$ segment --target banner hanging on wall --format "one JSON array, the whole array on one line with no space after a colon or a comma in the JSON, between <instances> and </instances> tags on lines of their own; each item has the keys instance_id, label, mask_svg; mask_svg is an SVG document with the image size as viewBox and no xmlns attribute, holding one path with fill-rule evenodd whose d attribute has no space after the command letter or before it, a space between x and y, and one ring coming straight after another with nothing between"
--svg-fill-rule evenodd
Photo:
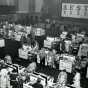
<instances>
[{"instance_id":1,"label":"banner hanging on wall","mask_svg":"<svg viewBox=\"0 0 88 88\"><path fill-rule=\"evenodd\" d=\"M88 4L78 4L66 3L62 3L62 12L61 16L63 17L67 17L78 18L86 18L84 19L88 18Z\"/></svg>"}]
</instances>

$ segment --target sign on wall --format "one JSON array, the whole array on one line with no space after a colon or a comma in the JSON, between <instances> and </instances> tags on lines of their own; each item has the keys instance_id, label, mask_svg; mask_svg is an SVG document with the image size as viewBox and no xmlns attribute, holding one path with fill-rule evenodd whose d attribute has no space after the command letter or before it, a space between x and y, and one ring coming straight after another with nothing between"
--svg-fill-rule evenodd
<instances>
[{"instance_id":1,"label":"sign on wall","mask_svg":"<svg viewBox=\"0 0 88 88\"><path fill-rule=\"evenodd\" d=\"M79 18L88 18L88 4L78 4L66 3L62 3L62 15L61 13L62 17L66 17Z\"/></svg>"}]
</instances>

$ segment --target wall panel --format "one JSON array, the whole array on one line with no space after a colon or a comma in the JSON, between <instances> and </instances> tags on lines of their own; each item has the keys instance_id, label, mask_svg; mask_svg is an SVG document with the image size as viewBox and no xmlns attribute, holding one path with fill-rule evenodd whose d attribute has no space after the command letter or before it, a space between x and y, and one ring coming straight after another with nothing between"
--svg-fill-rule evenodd
<instances>
[{"instance_id":1,"label":"wall panel","mask_svg":"<svg viewBox=\"0 0 88 88\"><path fill-rule=\"evenodd\" d=\"M18 0L18 11L24 13L28 13L29 11L29 0Z\"/></svg>"},{"instance_id":2,"label":"wall panel","mask_svg":"<svg viewBox=\"0 0 88 88\"><path fill-rule=\"evenodd\" d=\"M21 13L28 13L33 12L35 8L34 9L35 5L34 7L35 3L35 0L18 0L18 11L16 12Z\"/></svg>"},{"instance_id":3,"label":"wall panel","mask_svg":"<svg viewBox=\"0 0 88 88\"><path fill-rule=\"evenodd\" d=\"M44 2L43 1L45 0L35 0L35 12L39 13L38 12L40 13Z\"/></svg>"}]
</instances>

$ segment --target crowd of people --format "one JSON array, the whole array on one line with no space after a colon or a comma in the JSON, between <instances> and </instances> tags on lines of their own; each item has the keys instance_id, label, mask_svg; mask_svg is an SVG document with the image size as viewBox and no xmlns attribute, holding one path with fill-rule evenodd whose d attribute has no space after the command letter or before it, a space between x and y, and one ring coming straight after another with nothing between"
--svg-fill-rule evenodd
<instances>
[{"instance_id":1,"label":"crowd of people","mask_svg":"<svg viewBox=\"0 0 88 88\"><path fill-rule=\"evenodd\" d=\"M88 47L87 37L87 33L83 31L81 32L75 31L79 27L74 27L75 30L73 31L75 32L71 31L69 33L68 29L70 29L66 26L62 25L58 25L57 28L61 30L55 31L51 31L56 28L56 24L55 21L51 24L53 25L48 25L50 24L49 19L44 26L42 23L40 26L39 25L40 24L34 25L30 25L29 27L29 31L25 30L28 28L25 26L13 24L10 24L7 22L1 24L0 40L1 39L8 39L12 41L14 40L18 42L20 42L21 45L19 49L18 47L18 51L20 49L25 52L27 51L27 55L25 54L27 56L28 56L27 60L29 64L24 70L25 73L31 73L35 72L36 69L39 64L41 66L39 67L46 66L50 68L53 68L58 70L61 71L59 75L58 73L57 84L60 86L66 86L66 82L68 78L69 79L67 76L68 73L70 73L74 75L74 81L72 86L70 87L80 88L81 85L84 88L86 88L83 82L86 80L87 82L87 69L88 59L87 61L88 56L88 52L87 45ZM6 73L5 75L8 75L6 74L10 72L7 72L7 67L10 67L14 62L12 61L14 57L12 58L8 53L2 58L0 58L4 61L0 63L5 63L8 65L5 65L6 71L5 69ZM67 60L67 65L69 61L73 64L72 65L71 70L68 66L68 68L62 66L61 61L65 62L64 66L65 65ZM35 36L35 28L36 30L38 26L39 27L41 26L42 27L39 33L40 33L40 36ZM1 76L3 76L4 75L3 72L4 67L1 66ZM45 27L45 35L43 35L41 36L42 29L44 29ZM39 85L40 80L37 80L35 84L34 82L34 88L38 88L36 87L35 87L37 82ZM15 87L18 85L13 82L12 84L13 88L17 88ZM19 51L18 53L18 57L16 58L20 58L19 55ZM50 34L48 36L48 30ZM25 60L25 56L24 58L20 57ZM18 34L20 32L23 34ZM20 35L20 38L18 37L17 36ZM29 56L31 55L35 57L33 57ZM60 69L60 65L61 63L61 67ZM4 88L6 87L2 87L0 88ZM17 41L16 36L18 39ZM19 61L18 64L20 64ZM70 63L69 67L71 65ZM14 68L14 67L15 66L11 67ZM78 77L78 79L75 78ZM3 79L2 77L1 81ZM3 85L7 86L4 84L3 84ZM56 36L54 35L57 34ZM25 64L27 63L22 63ZM23 83L23 78L22 81ZM17 87L20 88L22 87ZM3 47L5 47L4 45ZM74 58L75 56L75 60ZM71 85L70 83L69 85ZM42 88L41 86L40 88ZM15 34L16 32L16 35ZM53 36L50 36L51 35ZM32 59L34 60L31 60ZM64 85L61 85L62 84Z\"/></svg>"}]
</instances>

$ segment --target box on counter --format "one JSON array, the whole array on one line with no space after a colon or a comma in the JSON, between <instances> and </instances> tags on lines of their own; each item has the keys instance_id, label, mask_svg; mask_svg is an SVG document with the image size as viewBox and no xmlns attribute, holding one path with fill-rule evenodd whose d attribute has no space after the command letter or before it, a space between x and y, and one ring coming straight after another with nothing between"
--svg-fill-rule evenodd
<instances>
[{"instance_id":1,"label":"box on counter","mask_svg":"<svg viewBox=\"0 0 88 88\"><path fill-rule=\"evenodd\" d=\"M41 36L45 35L45 30L41 28L36 28L35 31L35 36Z\"/></svg>"},{"instance_id":2,"label":"box on counter","mask_svg":"<svg viewBox=\"0 0 88 88\"><path fill-rule=\"evenodd\" d=\"M20 25L16 25L15 28L16 33L18 31L19 31L24 28L23 26L19 24Z\"/></svg>"},{"instance_id":3,"label":"box on counter","mask_svg":"<svg viewBox=\"0 0 88 88\"><path fill-rule=\"evenodd\" d=\"M55 40L58 40L56 38L52 37L47 37L45 41L44 39L44 47L51 48L52 48L53 43L54 45Z\"/></svg>"},{"instance_id":4,"label":"box on counter","mask_svg":"<svg viewBox=\"0 0 88 88\"><path fill-rule=\"evenodd\" d=\"M65 70L70 73L72 72L72 62L67 60L60 60L59 69L60 70Z\"/></svg>"},{"instance_id":5,"label":"box on counter","mask_svg":"<svg viewBox=\"0 0 88 88\"><path fill-rule=\"evenodd\" d=\"M55 41L55 38L53 37L48 37L45 39L52 42Z\"/></svg>"},{"instance_id":6,"label":"box on counter","mask_svg":"<svg viewBox=\"0 0 88 88\"><path fill-rule=\"evenodd\" d=\"M67 60L72 62L73 64L75 60L75 56L71 55L66 54L68 55L63 54L62 56L64 60Z\"/></svg>"},{"instance_id":7,"label":"box on counter","mask_svg":"<svg viewBox=\"0 0 88 88\"><path fill-rule=\"evenodd\" d=\"M4 39L0 39L0 47L5 47L5 40Z\"/></svg>"},{"instance_id":8,"label":"box on counter","mask_svg":"<svg viewBox=\"0 0 88 88\"><path fill-rule=\"evenodd\" d=\"M44 47L48 48L52 48L52 42L47 40L44 40Z\"/></svg>"},{"instance_id":9,"label":"box on counter","mask_svg":"<svg viewBox=\"0 0 88 88\"><path fill-rule=\"evenodd\" d=\"M61 40L59 38L53 37L47 37L45 41L44 39L44 47L50 48L54 48L59 44L57 43Z\"/></svg>"},{"instance_id":10,"label":"box on counter","mask_svg":"<svg viewBox=\"0 0 88 88\"><path fill-rule=\"evenodd\" d=\"M26 34L30 34L30 33L32 29L32 27L30 26L26 26L25 30L26 29L25 31L28 33Z\"/></svg>"}]
</instances>

